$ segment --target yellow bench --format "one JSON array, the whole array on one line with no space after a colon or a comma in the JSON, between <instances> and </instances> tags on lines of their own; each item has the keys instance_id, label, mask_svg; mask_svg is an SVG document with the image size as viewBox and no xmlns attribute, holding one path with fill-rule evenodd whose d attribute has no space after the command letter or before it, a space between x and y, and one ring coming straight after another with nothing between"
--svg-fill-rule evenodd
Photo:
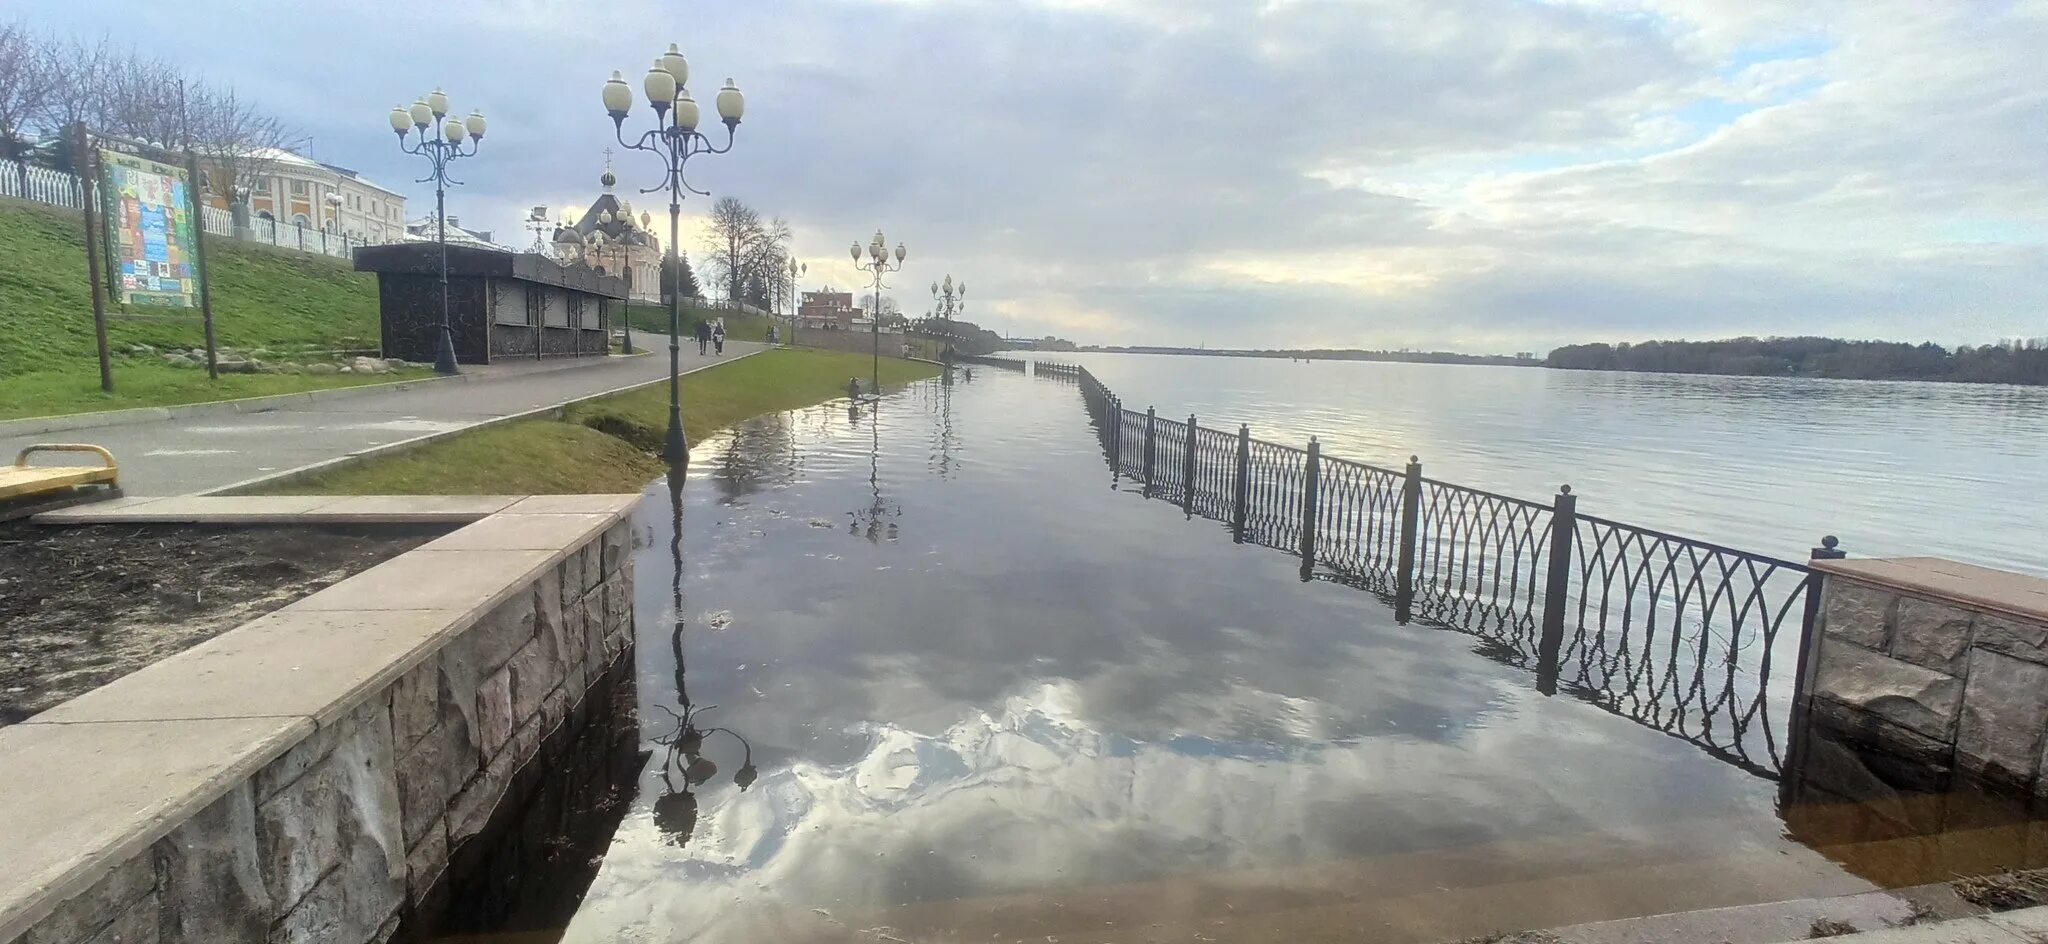
<instances>
[{"instance_id":1,"label":"yellow bench","mask_svg":"<svg viewBox=\"0 0 2048 944\"><path fill-rule=\"evenodd\" d=\"M20 451L13 467L0 467L0 500L49 495L85 486L102 485L118 489L118 466L111 452L100 446L88 444L52 443L32 445ZM36 452L79 452L97 454L104 463L99 466L29 466L29 457Z\"/></svg>"}]
</instances>

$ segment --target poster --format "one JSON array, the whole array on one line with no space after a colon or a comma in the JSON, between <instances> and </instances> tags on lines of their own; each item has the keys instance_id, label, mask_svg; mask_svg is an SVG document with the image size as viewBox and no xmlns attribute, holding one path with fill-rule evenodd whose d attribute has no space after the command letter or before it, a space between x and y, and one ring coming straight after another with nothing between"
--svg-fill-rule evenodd
<instances>
[{"instance_id":1,"label":"poster","mask_svg":"<svg viewBox=\"0 0 2048 944\"><path fill-rule=\"evenodd\" d=\"M100 151L105 226L109 244L109 279L115 300L124 304L169 307L196 307L197 268L194 250L195 207L190 193L185 169L105 149Z\"/></svg>"}]
</instances>

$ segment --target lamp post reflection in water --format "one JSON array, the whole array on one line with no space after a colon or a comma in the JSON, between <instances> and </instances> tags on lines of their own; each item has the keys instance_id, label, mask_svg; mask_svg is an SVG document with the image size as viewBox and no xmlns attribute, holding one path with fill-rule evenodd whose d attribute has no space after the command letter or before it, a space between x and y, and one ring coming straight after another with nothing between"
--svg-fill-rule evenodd
<instances>
[{"instance_id":1,"label":"lamp post reflection in water","mask_svg":"<svg viewBox=\"0 0 2048 944\"><path fill-rule=\"evenodd\" d=\"M717 774L718 766L701 752L707 735L722 733L738 741L743 750L742 766L733 774L733 781L743 792L759 778L751 757L751 744L736 732L724 727L699 727L699 716L716 708L715 704L699 707L692 703L687 692L685 646L687 620L683 603L682 506L681 480L672 474L669 486L672 513L670 546L672 563L671 596L672 618L671 641L677 709L656 705L673 717L677 727L668 735L652 739L664 748L661 771L662 789L652 804L654 821L662 836L679 848L686 845L692 836L699 811L694 789L707 783Z\"/></svg>"},{"instance_id":2,"label":"lamp post reflection in water","mask_svg":"<svg viewBox=\"0 0 2048 944\"><path fill-rule=\"evenodd\" d=\"M879 411L865 418L871 432L870 469L871 503L866 509L850 512L849 533L864 537L872 543L879 543L883 540L894 541L899 538L899 525L891 520L884 526L884 520L902 515L900 506L884 498L879 483ZM862 424L863 414L860 402L856 401L848 406L849 423L856 429Z\"/></svg>"}]
</instances>

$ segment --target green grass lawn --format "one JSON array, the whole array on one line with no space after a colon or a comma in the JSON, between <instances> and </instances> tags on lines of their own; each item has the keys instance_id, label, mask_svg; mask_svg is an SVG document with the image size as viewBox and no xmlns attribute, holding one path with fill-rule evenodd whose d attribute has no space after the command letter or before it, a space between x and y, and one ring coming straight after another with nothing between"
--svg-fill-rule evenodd
<instances>
[{"instance_id":1,"label":"green grass lawn","mask_svg":"<svg viewBox=\"0 0 2048 944\"><path fill-rule=\"evenodd\" d=\"M365 349L378 347L379 332L375 275L355 272L346 260L210 237L207 246L218 343L241 348ZM96 355L80 215L73 211L0 197L0 315L8 329L7 345L0 352L0 377L77 366L95 370ZM110 341L117 350L137 342L159 347L202 347L204 339L196 310L172 309L168 313L192 315L191 324L110 320ZM109 305L110 314L165 314L168 310Z\"/></svg>"},{"instance_id":2,"label":"green grass lawn","mask_svg":"<svg viewBox=\"0 0 2048 944\"><path fill-rule=\"evenodd\" d=\"M36 372L0 378L0 420L258 397L338 387L431 378L431 368L413 368L390 374L335 375L279 374L222 374L218 381L210 381L203 369L176 369L160 365L130 361L116 363L116 391L111 394L101 392L96 368Z\"/></svg>"},{"instance_id":3,"label":"green grass lawn","mask_svg":"<svg viewBox=\"0 0 2048 944\"><path fill-rule=\"evenodd\" d=\"M700 309L687 307L682 310L681 331L686 342L694 338L694 325L699 318L709 319L724 318L730 339L746 341L764 342L770 319L763 316L722 309ZM635 301L631 307L630 318L636 349L665 348L669 321L669 308L658 303Z\"/></svg>"},{"instance_id":4,"label":"green grass lawn","mask_svg":"<svg viewBox=\"0 0 2048 944\"><path fill-rule=\"evenodd\" d=\"M233 375L211 384L202 371L173 371L150 359L116 356L116 395L110 399L97 393L97 359L80 214L59 208L0 197L0 331L0 418L227 399L366 382L353 376ZM239 348L346 350L378 347L377 282L372 274L355 272L345 260L209 237L207 246L218 343ZM203 346L204 338L196 309L137 309L110 303L109 344L117 353L138 342L159 348ZM121 320L121 314L191 315L178 323Z\"/></svg>"},{"instance_id":5,"label":"green grass lawn","mask_svg":"<svg viewBox=\"0 0 2048 944\"><path fill-rule=\"evenodd\" d=\"M667 385L657 384L637 390L571 404L564 420L529 420L486 427L399 454L378 458L262 491L272 494L536 494L638 492L666 470L658 454L667 422ZM799 408L844 395L847 378L868 375L868 356L828 351L777 349L683 376L684 428L692 443L732 423L761 414ZM938 375L935 366L886 358L880 363L885 389Z\"/></svg>"}]
</instances>

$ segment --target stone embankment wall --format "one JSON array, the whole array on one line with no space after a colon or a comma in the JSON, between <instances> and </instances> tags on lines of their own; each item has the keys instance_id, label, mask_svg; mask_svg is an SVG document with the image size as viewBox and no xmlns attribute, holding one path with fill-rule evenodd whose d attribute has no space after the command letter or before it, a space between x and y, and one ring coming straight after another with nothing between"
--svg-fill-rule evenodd
<instances>
[{"instance_id":1,"label":"stone embankment wall","mask_svg":"<svg viewBox=\"0 0 2048 944\"><path fill-rule=\"evenodd\" d=\"M1811 659L1814 722L1854 742L1913 762L1938 775L1956 771L1997 784L2048 793L2044 748L2048 748L2048 581L1928 557L1887 560L1815 562L1825 577L1818 644Z\"/></svg>"},{"instance_id":2,"label":"stone embankment wall","mask_svg":"<svg viewBox=\"0 0 2048 944\"><path fill-rule=\"evenodd\" d=\"M482 832L526 766L545 762L543 744L562 744L564 726L587 723L586 692L611 690L632 643L631 497L593 496L602 507L522 515L518 504L279 611L0 733L0 757L24 766L0 775L16 811L0 814L0 835L19 844L0 868L0 940L24 944L265 941L353 943L387 940L404 917L435 894L452 854ZM319 703L302 717L262 704L309 690ZM564 507L563 499L529 499L537 513ZM125 775L133 782L102 784L91 778Z\"/></svg>"}]
</instances>

